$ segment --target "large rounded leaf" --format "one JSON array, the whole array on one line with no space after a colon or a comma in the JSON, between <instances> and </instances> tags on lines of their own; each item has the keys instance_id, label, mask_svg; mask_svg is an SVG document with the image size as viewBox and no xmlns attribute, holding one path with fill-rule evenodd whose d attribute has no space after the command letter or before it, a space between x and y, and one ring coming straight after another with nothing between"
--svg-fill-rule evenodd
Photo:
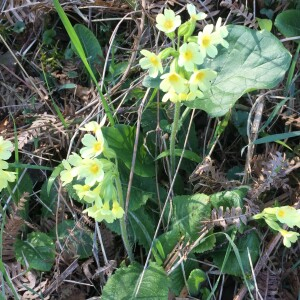
<instances>
[{"instance_id":1,"label":"large rounded leaf","mask_svg":"<svg viewBox=\"0 0 300 300\"><path fill-rule=\"evenodd\" d=\"M213 83L211 89L205 93L205 98L183 103L192 108L202 109L212 116L221 116L227 113L229 110L241 96L247 92L259 89L270 89L276 87L282 79L289 66L291 58L290 54L275 36L266 31L255 31L242 26L232 25L227 27L229 33L226 39L229 43L229 48L219 48L219 54L215 59L208 61L204 67L213 69L218 72L218 76Z\"/></svg>"},{"instance_id":2,"label":"large rounded leaf","mask_svg":"<svg viewBox=\"0 0 300 300\"><path fill-rule=\"evenodd\" d=\"M108 281L103 290L103 293L101 299L104 300L119 300L142 299L149 299L163 300L168 298L168 279L166 274L163 268L158 266L154 263L150 263L149 267L145 271L139 290L136 296L136 287L139 282L140 278L143 268L138 264L129 265L128 267L119 268L114 275L110 277Z\"/></svg>"},{"instance_id":3,"label":"large rounded leaf","mask_svg":"<svg viewBox=\"0 0 300 300\"><path fill-rule=\"evenodd\" d=\"M31 268L42 271L50 271L52 267L55 260L55 246L53 241L47 234L40 232L33 232L28 234L27 241L17 240L14 246L15 248L15 253L18 261L19 261L24 265L29 265L29 268Z\"/></svg>"},{"instance_id":4,"label":"large rounded leaf","mask_svg":"<svg viewBox=\"0 0 300 300\"><path fill-rule=\"evenodd\" d=\"M112 127L106 127L102 128L103 134L109 145L117 154L117 158L125 164L128 169L131 169L133 150L134 152L135 137L137 128L121 124L119 124ZM143 145L143 138L142 134L140 134L134 172L138 175L144 177L151 177L155 176L155 166L152 158L148 153Z\"/></svg>"},{"instance_id":5,"label":"large rounded leaf","mask_svg":"<svg viewBox=\"0 0 300 300\"><path fill-rule=\"evenodd\" d=\"M276 17L275 21L275 25L280 32L285 36L287 37L291 37L300 36L300 10L288 10L281 13ZM300 39L296 40L294 41L300 43Z\"/></svg>"}]
</instances>

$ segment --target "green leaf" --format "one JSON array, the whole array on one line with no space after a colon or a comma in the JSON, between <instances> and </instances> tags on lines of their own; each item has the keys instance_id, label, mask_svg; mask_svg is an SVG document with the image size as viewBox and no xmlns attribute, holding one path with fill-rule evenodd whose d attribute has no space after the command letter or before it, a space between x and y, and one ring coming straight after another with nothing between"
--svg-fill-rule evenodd
<instances>
[{"instance_id":1,"label":"green leaf","mask_svg":"<svg viewBox=\"0 0 300 300\"><path fill-rule=\"evenodd\" d=\"M212 205L214 208L218 208L221 206L230 208L233 207L243 207L243 200L246 195L248 191L248 187L243 186L245 187L241 187L238 189L230 191L225 191L216 193L210 196L210 200Z\"/></svg>"},{"instance_id":2,"label":"green leaf","mask_svg":"<svg viewBox=\"0 0 300 300\"><path fill-rule=\"evenodd\" d=\"M59 175L62 170L64 170L63 164L61 164L56 167L55 168L52 173L47 182L48 182L47 185L47 190L48 196L50 192L53 184L55 180Z\"/></svg>"},{"instance_id":3,"label":"green leaf","mask_svg":"<svg viewBox=\"0 0 300 300\"><path fill-rule=\"evenodd\" d=\"M97 39L91 30L89 29L85 26L81 24L76 24L74 27L75 32L76 32L79 39L83 48L86 58L89 63L94 74L96 74L96 71L95 64L100 61L101 58L103 58L103 55L101 47ZM72 44L72 49L76 54L76 46Z\"/></svg>"},{"instance_id":4,"label":"green leaf","mask_svg":"<svg viewBox=\"0 0 300 300\"><path fill-rule=\"evenodd\" d=\"M148 200L152 198L152 193L146 192L134 186L131 186L130 198L129 203L129 209L130 211L134 211L138 209L142 206L145 205ZM126 185L125 184L126 189L123 188L124 194L124 199L126 199L126 194L128 186Z\"/></svg>"},{"instance_id":5,"label":"green leaf","mask_svg":"<svg viewBox=\"0 0 300 300\"><path fill-rule=\"evenodd\" d=\"M186 261L184 262L183 262L182 266L177 267L169 276L170 282L170 288L173 293L178 296L182 290L185 285L185 278L188 278L189 274L195 269L199 267L199 265L197 261L197 259L193 254L189 254Z\"/></svg>"},{"instance_id":6,"label":"green leaf","mask_svg":"<svg viewBox=\"0 0 300 300\"><path fill-rule=\"evenodd\" d=\"M206 281L206 276L205 272L199 269L194 269L190 274L187 282L188 284L188 288L189 292L192 296L196 296L199 294L200 290L200 284L205 281Z\"/></svg>"},{"instance_id":7,"label":"green leaf","mask_svg":"<svg viewBox=\"0 0 300 300\"><path fill-rule=\"evenodd\" d=\"M255 31L243 26L232 25L227 26L229 34L226 39L229 43L229 49L221 47L218 50L219 54L215 59L207 61L204 67L217 71L218 75L212 85L211 89L206 92L203 99L197 99L193 101L183 102L186 106L194 108L202 109L212 116L221 116L227 113L229 110L242 95L248 92L259 89L270 89L275 87L280 83L289 67L291 59L291 55L276 37L267 31Z\"/></svg>"},{"instance_id":8,"label":"green leaf","mask_svg":"<svg viewBox=\"0 0 300 300\"><path fill-rule=\"evenodd\" d=\"M292 137L296 137L300 136L300 131L296 131L292 132L288 132L279 134L269 135L265 137L255 140L254 144L262 144L266 143L275 142L281 140L287 139Z\"/></svg>"},{"instance_id":9,"label":"green leaf","mask_svg":"<svg viewBox=\"0 0 300 300\"><path fill-rule=\"evenodd\" d=\"M277 15L276 19L274 24L281 33L286 37L291 37L300 36L300 10L287 10ZM296 40L295 41L295 42L300 43L300 39Z\"/></svg>"},{"instance_id":10,"label":"green leaf","mask_svg":"<svg viewBox=\"0 0 300 300\"><path fill-rule=\"evenodd\" d=\"M48 30L44 31L43 36L43 42L45 45L49 45L53 43L54 42L54 38L56 35L56 31L53 29Z\"/></svg>"},{"instance_id":11,"label":"green leaf","mask_svg":"<svg viewBox=\"0 0 300 300\"><path fill-rule=\"evenodd\" d=\"M64 245L64 249L71 257L79 256L81 259L90 257L92 254L93 243L92 234L89 229L86 228L81 225L76 224L74 220L66 220L61 223L54 229L50 233L51 237L54 239L58 238L61 244Z\"/></svg>"},{"instance_id":12,"label":"green leaf","mask_svg":"<svg viewBox=\"0 0 300 300\"><path fill-rule=\"evenodd\" d=\"M125 164L128 169L130 169L132 164L132 158L135 140L136 128L125 125L116 125L113 127L106 127L102 128L103 134L109 145L116 153L119 160L120 160ZM155 169L152 158L147 152L143 144L143 138L141 133L140 136L137 153L134 172L138 175L144 177L151 177L155 176Z\"/></svg>"},{"instance_id":13,"label":"green leaf","mask_svg":"<svg viewBox=\"0 0 300 300\"><path fill-rule=\"evenodd\" d=\"M150 263L149 267L145 271L137 296L135 296L137 286L143 269L141 265L136 263L126 267L120 268L116 271L114 275L110 277L107 283L104 287L103 292L101 298L103 300L128 300L132 299L157 300L164 300L168 298L168 279L166 274L163 268L154 263Z\"/></svg>"},{"instance_id":14,"label":"green leaf","mask_svg":"<svg viewBox=\"0 0 300 300\"><path fill-rule=\"evenodd\" d=\"M50 271L55 260L55 246L53 241L47 234L40 232L35 232L28 234L27 241L17 240L15 244L15 253L18 261L25 265L29 264L29 267L40 271Z\"/></svg>"},{"instance_id":15,"label":"green leaf","mask_svg":"<svg viewBox=\"0 0 300 300\"><path fill-rule=\"evenodd\" d=\"M159 86L162 80L160 78L160 76L159 76L155 78L153 78L148 75L143 79L142 85L148 88L159 88Z\"/></svg>"},{"instance_id":16,"label":"green leaf","mask_svg":"<svg viewBox=\"0 0 300 300\"><path fill-rule=\"evenodd\" d=\"M178 196L174 197L173 201L174 207L174 220L173 227L180 227L181 232L185 232L189 234L192 239L196 239L199 236L200 222L210 219L211 210L211 206L209 203L209 197L204 194L194 194L196 195Z\"/></svg>"},{"instance_id":17,"label":"green leaf","mask_svg":"<svg viewBox=\"0 0 300 300\"><path fill-rule=\"evenodd\" d=\"M42 217L47 218L48 218L55 215L55 211L56 205L58 198L58 193L57 189L53 184L50 191L48 195L47 190L48 181L45 181L42 187L40 194L40 198L43 206L42 209Z\"/></svg>"},{"instance_id":18,"label":"green leaf","mask_svg":"<svg viewBox=\"0 0 300 300\"><path fill-rule=\"evenodd\" d=\"M248 248L250 253L252 263L254 266L259 256L260 240L257 233L253 229L250 233L245 236L239 236L235 242L237 248L240 256L243 269L246 274L251 274L251 269L249 261L248 252ZM238 276L242 276L241 268L235 254L231 248L228 259L223 269L223 272L230 275ZM212 255L214 263L221 269L224 259L225 255L228 245L224 245L221 249L214 251L213 255Z\"/></svg>"},{"instance_id":19,"label":"green leaf","mask_svg":"<svg viewBox=\"0 0 300 300\"><path fill-rule=\"evenodd\" d=\"M266 19L256 18L258 22L258 24L261 30L265 30L269 32L272 30L272 21L270 19Z\"/></svg>"},{"instance_id":20,"label":"green leaf","mask_svg":"<svg viewBox=\"0 0 300 300\"><path fill-rule=\"evenodd\" d=\"M22 33L25 29L26 26L24 22L20 21L17 21L14 26L13 29L14 32L17 33Z\"/></svg>"},{"instance_id":21,"label":"green leaf","mask_svg":"<svg viewBox=\"0 0 300 300\"><path fill-rule=\"evenodd\" d=\"M179 157L183 156L183 157L188 159L194 162L200 163L201 161L201 159L199 155L192 151L188 150L184 150L184 152L183 153L183 149L175 149L175 156ZM170 155L170 150L165 150L157 156L156 160L160 159L164 157L166 157Z\"/></svg>"},{"instance_id":22,"label":"green leaf","mask_svg":"<svg viewBox=\"0 0 300 300\"><path fill-rule=\"evenodd\" d=\"M193 253L202 253L206 251L212 250L215 246L216 242L216 238L214 234L211 233L214 231L212 231L208 233L207 234L193 250Z\"/></svg>"},{"instance_id":23,"label":"green leaf","mask_svg":"<svg viewBox=\"0 0 300 300\"><path fill-rule=\"evenodd\" d=\"M127 229L130 240L144 247L148 251L150 248L151 242L154 235L156 222L154 220L152 216L144 207L141 207L133 212L129 210L128 219L128 227ZM106 226L111 230L120 235L121 233L119 220L117 220L112 223L106 223Z\"/></svg>"},{"instance_id":24,"label":"green leaf","mask_svg":"<svg viewBox=\"0 0 300 300\"><path fill-rule=\"evenodd\" d=\"M247 126L249 113L245 111L238 110L234 110L231 118L232 120L233 125L235 126L239 133L242 137L246 137L247 135Z\"/></svg>"}]
</instances>

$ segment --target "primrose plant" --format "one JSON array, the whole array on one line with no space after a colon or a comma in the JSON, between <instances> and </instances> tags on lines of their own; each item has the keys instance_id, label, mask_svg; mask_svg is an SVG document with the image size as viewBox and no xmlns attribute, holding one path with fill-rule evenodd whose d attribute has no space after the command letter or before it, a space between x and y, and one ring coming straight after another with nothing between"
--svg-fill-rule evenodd
<instances>
[{"instance_id":1,"label":"primrose plant","mask_svg":"<svg viewBox=\"0 0 300 300\"><path fill-rule=\"evenodd\" d=\"M63 186L68 185L72 186L79 200L89 206L83 211L98 222L105 221L110 224L119 218L124 245L131 260L132 256L128 240L127 235L124 217L123 200L123 194L118 169L116 155L114 151L108 145L102 133L101 128L105 122L105 117L100 124L94 121L87 123L81 130L89 132L85 134L82 140L83 147L80 150L80 154L72 153L68 159L62 161L63 169L60 174L61 181Z\"/></svg>"},{"instance_id":2,"label":"primrose plant","mask_svg":"<svg viewBox=\"0 0 300 300\"><path fill-rule=\"evenodd\" d=\"M4 189L9 187L8 183L10 182L14 182L16 180L16 176L14 172L7 171L7 170L9 166L8 162L5 160L7 160L11 157L13 149L14 149L13 145L10 141L6 140L1 136L0 137L0 192Z\"/></svg>"},{"instance_id":3,"label":"primrose plant","mask_svg":"<svg viewBox=\"0 0 300 300\"><path fill-rule=\"evenodd\" d=\"M253 215L253 219L264 219L268 226L272 229L279 232L283 238L283 243L286 247L291 248L291 243L295 243L300 235L298 232L293 231L289 231L283 228L284 224L291 228L296 227L300 228L300 209L296 209L290 206L281 206L283 207L266 208L260 213L254 216Z\"/></svg>"},{"instance_id":4,"label":"primrose plant","mask_svg":"<svg viewBox=\"0 0 300 300\"><path fill-rule=\"evenodd\" d=\"M165 9L163 14L159 14L156 19L156 27L161 31L165 33L167 37L171 39L173 46L165 49L157 54L151 52L147 50L141 50L141 54L144 56L139 62L142 69L149 70L149 76L153 78L160 76L161 82L159 87L165 93L162 99L163 102L170 101L175 103L175 107L170 146L171 166L172 172L174 175L175 163L175 140L178 127L178 122L180 115L180 106L183 101L191 101L204 96L203 92L209 90L212 82L217 76L217 71L210 69L201 67L205 60L210 59L214 59L218 53L217 46L220 45L228 49L228 43L225 39L228 34L226 27L221 25L221 18L219 18L215 26L211 24L205 26L203 30L199 32L197 36L192 35L195 30L197 21L205 19L207 15L201 12L197 13L194 5L188 3L187 8L190 18L187 22L181 24L181 17L176 15L172 10ZM163 64L164 60L168 62L164 68Z\"/></svg>"}]
</instances>

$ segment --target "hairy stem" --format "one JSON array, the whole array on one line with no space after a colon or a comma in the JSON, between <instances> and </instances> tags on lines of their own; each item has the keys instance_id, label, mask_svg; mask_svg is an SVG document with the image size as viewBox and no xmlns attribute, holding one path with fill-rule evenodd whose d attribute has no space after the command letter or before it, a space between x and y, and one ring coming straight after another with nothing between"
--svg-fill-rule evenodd
<instances>
[{"instance_id":1,"label":"hairy stem","mask_svg":"<svg viewBox=\"0 0 300 300\"><path fill-rule=\"evenodd\" d=\"M131 247L128 237L128 234L126 226L125 217L125 213L122 218L120 220L120 224L122 239L127 253L129 258L130 262L134 262L134 258ZM118 196L120 206L125 210L124 204L123 193L121 183L119 176L117 176L115 181L116 183L116 185Z\"/></svg>"},{"instance_id":2,"label":"hairy stem","mask_svg":"<svg viewBox=\"0 0 300 300\"><path fill-rule=\"evenodd\" d=\"M181 103L180 102L176 102L175 105L174 117L173 121L171 134L170 141L170 149L171 167L171 173L173 177L175 173L175 162L176 164L175 155L175 142L178 129L179 120L180 112L180 107Z\"/></svg>"}]
</instances>

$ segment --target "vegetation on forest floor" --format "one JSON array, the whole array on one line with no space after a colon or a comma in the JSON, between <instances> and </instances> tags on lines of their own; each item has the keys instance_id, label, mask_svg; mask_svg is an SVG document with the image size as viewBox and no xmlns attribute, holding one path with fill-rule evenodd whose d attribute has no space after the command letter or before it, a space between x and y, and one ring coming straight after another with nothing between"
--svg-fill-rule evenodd
<instances>
[{"instance_id":1,"label":"vegetation on forest floor","mask_svg":"<svg viewBox=\"0 0 300 300\"><path fill-rule=\"evenodd\" d=\"M249 1L170 1L166 2L81 0L73 3L55 0L46 2L13 0L1 3L0 36L0 197L0 267L1 299L139 299L271 299L276 294L281 299L298 299L300 291L299 274L300 196L299 183L300 151L299 144L300 136L299 95L300 1L272 0L253 1L256 5L247 6Z\"/></svg>"}]
</instances>

